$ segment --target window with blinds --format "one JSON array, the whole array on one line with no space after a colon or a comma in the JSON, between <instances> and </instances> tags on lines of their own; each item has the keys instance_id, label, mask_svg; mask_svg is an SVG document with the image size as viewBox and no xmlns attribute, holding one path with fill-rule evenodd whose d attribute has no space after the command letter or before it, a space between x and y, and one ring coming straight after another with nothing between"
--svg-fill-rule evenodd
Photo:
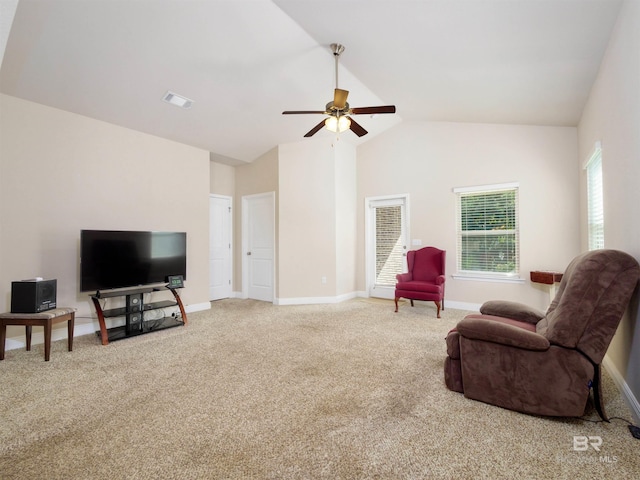
<instances>
[{"instance_id":1,"label":"window with blinds","mask_svg":"<svg viewBox=\"0 0 640 480\"><path fill-rule=\"evenodd\" d=\"M503 184L499 185L453 189L457 196L457 266L459 275L501 277L516 277L519 273L518 184Z\"/></svg>"},{"instance_id":2,"label":"window with blinds","mask_svg":"<svg viewBox=\"0 0 640 480\"><path fill-rule=\"evenodd\" d=\"M376 279L375 284L379 286L395 286L396 282L396 275L402 272L403 266L406 261L404 254L405 250L402 240L402 207L399 205L375 207L376 216Z\"/></svg>"},{"instance_id":3,"label":"window with blinds","mask_svg":"<svg viewBox=\"0 0 640 480\"><path fill-rule=\"evenodd\" d=\"M601 149L598 142L592 155L585 165L587 177L587 197L588 219L588 240L589 250L604 249L604 220L603 197L602 160Z\"/></svg>"}]
</instances>

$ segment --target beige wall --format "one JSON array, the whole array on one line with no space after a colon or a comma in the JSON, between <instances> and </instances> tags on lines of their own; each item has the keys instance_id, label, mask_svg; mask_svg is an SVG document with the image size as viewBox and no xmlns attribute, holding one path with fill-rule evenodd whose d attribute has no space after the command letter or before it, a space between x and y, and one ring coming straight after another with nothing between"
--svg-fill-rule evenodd
<instances>
[{"instance_id":1,"label":"beige wall","mask_svg":"<svg viewBox=\"0 0 640 480\"><path fill-rule=\"evenodd\" d=\"M234 218L235 226L235 290L240 292L242 283L241 220L241 196L276 191L276 302L283 303L294 302L335 301L341 296L355 296L356 197L355 147L347 143L332 142L325 138L281 145L250 164L236 167L235 179L236 211Z\"/></svg>"},{"instance_id":2,"label":"beige wall","mask_svg":"<svg viewBox=\"0 0 640 480\"><path fill-rule=\"evenodd\" d=\"M335 152L329 144L313 141L280 145L279 166L279 219L279 240L280 252L278 264L279 276L279 298L285 301L296 298L325 297L334 297L336 292L336 257ZM326 277L326 283L322 283L322 277Z\"/></svg>"},{"instance_id":3,"label":"beige wall","mask_svg":"<svg viewBox=\"0 0 640 480\"><path fill-rule=\"evenodd\" d=\"M366 197L408 193L410 197L410 239L421 239L423 246L433 245L447 250L447 301L479 304L490 299L509 299L546 309L549 298L546 288L529 282L529 270L547 269L562 270L579 251L579 221L578 216L579 188L575 170L577 158L576 128L417 122L404 123L360 146L357 159L358 177L358 290L366 291L364 259L364 201ZM452 189L456 187L496 184L507 182L520 182L520 255L521 275L526 281L521 284L486 282L453 279L450 275L456 272L456 199Z\"/></svg>"},{"instance_id":4,"label":"beige wall","mask_svg":"<svg viewBox=\"0 0 640 480\"><path fill-rule=\"evenodd\" d=\"M79 237L81 229L108 229L186 231L188 246L187 283L182 295L186 305L208 302L208 269L199 267L207 264L208 244L209 157L208 152L85 117L0 94L0 175L0 283L3 292L0 298L0 311L9 311L11 280L38 277L58 279L58 305L78 308L77 326L94 323L89 317L93 314L87 294L79 293ZM9 333L24 341L22 332Z\"/></svg>"},{"instance_id":5,"label":"beige wall","mask_svg":"<svg viewBox=\"0 0 640 480\"><path fill-rule=\"evenodd\" d=\"M236 167L235 178L234 217L233 215L234 229L234 268L233 291L242 292L242 196L272 192L276 192L275 199L275 224L276 260L279 256L278 222L279 224L278 211L279 198L278 189L278 153L279 150L277 146L249 164ZM278 269L276 268L276 276L275 295L278 295Z\"/></svg>"},{"instance_id":6,"label":"beige wall","mask_svg":"<svg viewBox=\"0 0 640 480\"><path fill-rule=\"evenodd\" d=\"M334 147L335 177L336 243L336 295L340 298L351 296L357 292L356 283L356 260L358 247L357 242L357 189L356 148L345 142L336 142Z\"/></svg>"},{"instance_id":7,"label":"beige wall","mask_svg":"<svg viewBox=\"0 0 640 480\"><path fill-rule=\"evenodd\" d=\"M233 197L235 192L235 169L234 167L210 161L210 194L225 195L223 196Z\"/></svg>"},{"instance_id":8,"label":"beige wall","mask_svg":"<svg viewBox=\"0 0 640 480\"><path fill-rule=\"evenodd\" d=\"M602 142L603 187L605 219L605 247L623 250L640 260L640 218L638 214L640 202L640 120L640 2L627 1L623 6L598 75L579 126L579 173L581 180L581 235L583 251L587 249L586 204L586 180L582 165L590 155L597 140ZM640 314L636 295L615 336L607 354L620 375L622 375L636 398L640 400Z\"/></svg>"}]
</instances>

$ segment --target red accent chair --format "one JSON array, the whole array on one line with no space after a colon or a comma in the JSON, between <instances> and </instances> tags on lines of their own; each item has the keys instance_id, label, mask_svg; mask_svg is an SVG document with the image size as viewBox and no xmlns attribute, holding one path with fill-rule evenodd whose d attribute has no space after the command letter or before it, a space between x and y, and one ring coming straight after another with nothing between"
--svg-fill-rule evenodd
<instances>
[{"instance_id":1,"label":"red accent chair","mask_svg":"<svg viewBox=\"0 0 640 480\"><path fill-rule=\"evenodd\" d=\"M445 278L445 269L446 251L433 247L425 247L418 250L412 250L407 252L408 273L398 274L395 292L395 312L398 312L398 301L401 297L411 300L411 306L414 306L414 300L433 301L437 308L437 318L440 318L440 310L444 308Z\"/></svg>"}]
</instances>

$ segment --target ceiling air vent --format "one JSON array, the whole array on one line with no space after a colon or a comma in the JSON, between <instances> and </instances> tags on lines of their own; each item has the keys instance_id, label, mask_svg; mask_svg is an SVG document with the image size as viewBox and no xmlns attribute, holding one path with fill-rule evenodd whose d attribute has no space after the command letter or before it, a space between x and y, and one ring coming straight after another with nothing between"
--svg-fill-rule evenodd
<instances>
[{"instance_id":1,"label":"ceiling air vent","mask_svg":"<svg viewBox=\"0 0 640 480\"><path fill-rule=\"evenodd\" d=\"M173 105L183 108L187 109L191 107L193 103L193 101L187 98L170 91L168 91L163 98L164 101Z\"/></svg>"}]
</instances>

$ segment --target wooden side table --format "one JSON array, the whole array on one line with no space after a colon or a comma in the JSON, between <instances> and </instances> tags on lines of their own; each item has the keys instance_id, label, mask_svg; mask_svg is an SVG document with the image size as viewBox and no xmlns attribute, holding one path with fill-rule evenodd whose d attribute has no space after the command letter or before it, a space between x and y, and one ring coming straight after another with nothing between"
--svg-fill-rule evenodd
<instances>
[{"instance_id":1,"label":"wooden side table","mask_svg":"<svg viewBox=\"0 0 640 480\"><path fill-rule=\"evenodd\" d=\"M24 325L26 334L26 350L31 351L31 338L33 326L44 326L45 361L50 361L51 341L52 325L58 323L66 321L68 328L68 350L72 352L75 314L76 308L58 308L38 313L4 313L0 314L0 360L4 360L6 335L6 329L7 325Z\"/></svg>"},{"instance_id":2,"label":"wooden side table","mask_svg":"<svg viewBox=\"0 0 640 480\"><path fill-rule=\"evenodd\" d=\"M562 282L563 273L550 271L530 271L530 279L532 282L541 284L548 285L549 291L550 303L554 300L556 292L555 284Z\"/></svg>"}]
</instances>

